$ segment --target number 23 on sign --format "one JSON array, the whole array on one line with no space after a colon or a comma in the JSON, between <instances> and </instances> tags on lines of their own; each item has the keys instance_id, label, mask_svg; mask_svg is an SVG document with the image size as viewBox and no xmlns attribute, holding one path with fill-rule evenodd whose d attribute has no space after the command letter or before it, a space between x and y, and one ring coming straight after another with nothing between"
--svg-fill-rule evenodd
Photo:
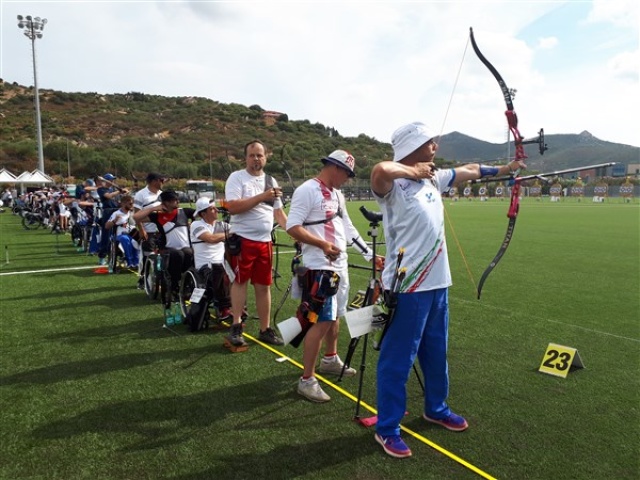
<instances>
[{"instance_id":1,"label":"number 23 on sign","mask_svg":"<svg viewBox=\"0 0 640 480\"><path fill-rule=\"evenodd\" d=\"M574 348L553 343L549 343L544 355L538 371L559 377L566 378L570 370L571 365L577 368L585 368L578 351Z\"/></svg>"}]
</instances>

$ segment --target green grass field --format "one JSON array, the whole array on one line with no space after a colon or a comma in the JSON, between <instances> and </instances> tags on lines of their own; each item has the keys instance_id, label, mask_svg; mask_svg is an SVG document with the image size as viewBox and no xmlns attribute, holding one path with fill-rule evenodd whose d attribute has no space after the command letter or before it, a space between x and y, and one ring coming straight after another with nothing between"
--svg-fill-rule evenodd
<instances>
[{"instance_id":1,"label":"green grass field","mask_svg":"<svg viewBox=\"0 0 640 480\"><path fill-rule=\"evenodd\" d=\"M132 274L98 275L90 267L97 259L76 253L68 237L21 229L18 216L0 214L0 245L6 256L0 259L1 328L0 397L0 479L354 479L459 479L485 477L520 479L638 479L640 451L640 206L613 200L604 204L569 201L553 204L524 199L510 248L485 285L481 301L476 300L474 285L502 242L507 223L507 202L445 202L450 224L448 242L454 285L450 291L451 315L449 355L451 382L450 405L469 420L470 428L464 433L452 433L421 421L421 388L413 375L408 384L409 412L403 425L416 434L403 433L415 455L403 461L386 456L373 439L373 431L354 422L355 402L341 391L357 395L358 376L325 388L333 400L325 405L310 404L294 392L300 369L291 362L276 362L280 354L252 342L249 352L231 355L222 345L223 331L192 335L179 326L180 337L162 329L162 307L137 290ZM537 372L549 342L577 348L587 368L573 371L565 379ZM362 400L375 407L377 352L368 348ZM366 287L368 272L354 269L351 274L352 292ZM367 224L358 211L359 203L350 203L350 215L366 238ZM287 285L290 253L281 254L281 290ZM300 362L301 350L286 346L276 351ZM289 299L278 319L283 320L294 312L296 304ZM340 356L345 357L349 338L343 324ZM361 341L352 364L360 370L363 349ZM250 320L246 331L256 336L257 320ZM273 305L278 303L283 291L273 288ZM361 264L364 260L354 252L350 262Z\"/></svg>"}]
</instances>

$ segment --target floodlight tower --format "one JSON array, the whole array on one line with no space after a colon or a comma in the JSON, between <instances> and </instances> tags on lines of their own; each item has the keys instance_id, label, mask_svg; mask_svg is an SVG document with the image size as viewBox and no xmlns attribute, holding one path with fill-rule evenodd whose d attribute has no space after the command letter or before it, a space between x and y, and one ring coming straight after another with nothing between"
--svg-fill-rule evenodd
<instances>
[{"instance_id":1,"label":"floodlight tower","mask_svg":"<svg viewBox=\"0 0 640 480\"><path fill-rule=\"evenodd\" d=\"M48 19L37 17L33 18L29 14L25 17L17 15L18 27L23 30L24 35L31 40L32 48L33 69L34 83L34 97L37 135L38 157L38 169L44 174L44 161L42 136L41 119L36 64L35 41L43 37L43 31Z\"/></svg>"}]
</instances>

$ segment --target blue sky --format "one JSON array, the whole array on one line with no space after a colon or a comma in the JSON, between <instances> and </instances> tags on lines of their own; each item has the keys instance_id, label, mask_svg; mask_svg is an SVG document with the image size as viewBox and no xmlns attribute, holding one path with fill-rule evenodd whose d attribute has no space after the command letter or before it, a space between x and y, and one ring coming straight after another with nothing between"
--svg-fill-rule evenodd
<instances>
[{"instance_id":1,"label":"blue sky","mask_svg":"<svg viewBox=\"0 0 640 480\"><path fill-rule=\"evenodd\" d=\"M0 1L0 76L6 81L32 86L30 43L17 27L17 14L47 17L44 39L36 41L39 87L74 92L122 93L133 91L170 96L201 96L226 103L257 104L263 108L287 113L292 120L308 120L336 128L342 135L355 136L361 133L388 142L395 127L420 119L444 134L455 130L496 144L506 140L504 104L496 81L467 44L471 25L480 48L501 74L509 87L518 89L514 102L523 135L532 136L543 126L547 134L579 133L585 130L603 140L640 146L637 113L639 109L639 8L634 0L560 1L451 1L447 2L357 1L228 1L224 2L98 1Z\"/></svg>"}]
</instances>

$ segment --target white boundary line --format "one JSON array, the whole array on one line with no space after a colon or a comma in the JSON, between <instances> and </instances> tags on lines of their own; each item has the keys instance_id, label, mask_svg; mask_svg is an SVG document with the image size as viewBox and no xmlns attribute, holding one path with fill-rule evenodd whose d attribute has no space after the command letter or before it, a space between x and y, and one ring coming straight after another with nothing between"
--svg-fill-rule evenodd
<instances>
[{"instance_id":1,"label":"white boundary line","mask_svg":"<svg viewBox=\"0 0 640 480\"><path fill-rule=\"evenodd\" d=\"M541 320L545 322L558 324L566 327L570 327L596 334L634 342L640 343L640 339L636 338L628 337L586 327L549 318L538 316L536 317L526 314L523 314L533 320ZM505 314L509 314L509 310L501 307L485 304L483 308L490 308ZM458 301L469 304L475 303L474 302L464 298L456 297Z\"/></svg>"},{"instance_id":2,"label":"white boundary line","mask_svg":"<svg viewBox=\"0 0 640 480\"><path fill-rule=\"evenodd\" d=\"M87 269L93 269L100 268L99 264L98 266L92 266L71 267L41 270L21 271L0 273L0 276L4 276L26 274L48 273L52 272L69 271Z\"/></svg>"}]
</instances>

